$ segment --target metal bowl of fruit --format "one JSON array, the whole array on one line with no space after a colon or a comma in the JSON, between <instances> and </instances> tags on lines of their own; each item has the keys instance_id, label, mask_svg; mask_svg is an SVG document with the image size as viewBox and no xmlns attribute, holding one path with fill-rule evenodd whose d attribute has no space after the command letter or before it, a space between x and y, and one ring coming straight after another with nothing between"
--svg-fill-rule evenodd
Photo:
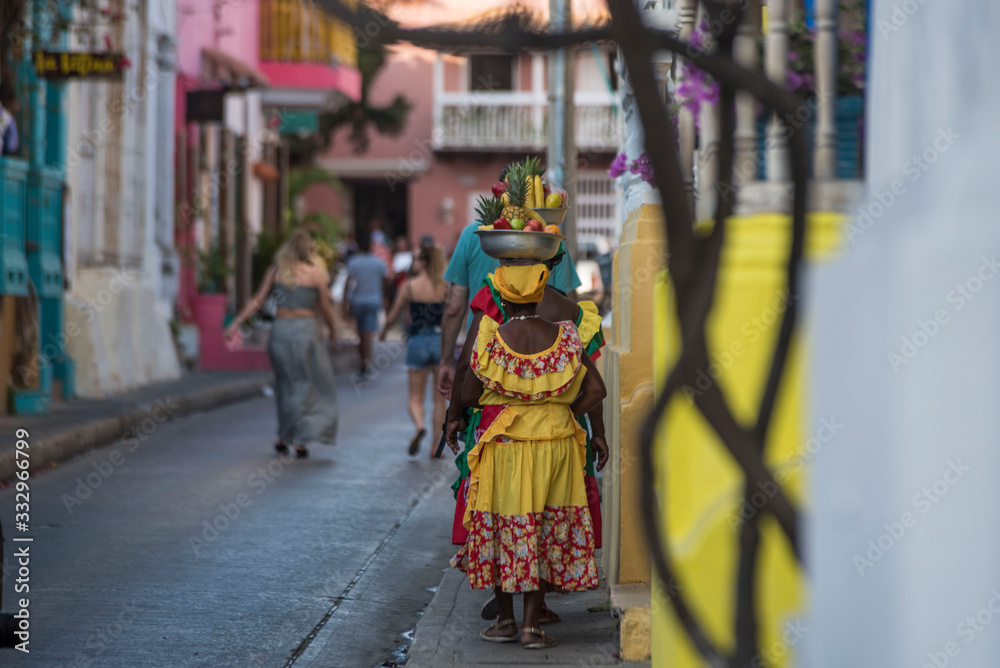
<instances>
[{"instance_id":1,"label":"metal bowl of fruit","mask_svg":"<svg viewBox=\"0 0 1000 668\"><path fill-rule=\"evenodd\" d=\"M529 259L541 261L546 261L555 256L565 236L558 234L526 230L479 230L475 232L479 237L482 249L488 256L498 259Z\"/></svg>"},{"instance_id":2,"label":"metal bowl of fruit","mask_svg":"<svg viewBox=\"0 0 1000 668\"><path fill-rule=\"evenodd\" d=\"M568 207L550 208L545 208L540 207L536 208L531 208L543 221L545 225L560 225L563 221L568 211Z\"/></svg>"}]
</instances>

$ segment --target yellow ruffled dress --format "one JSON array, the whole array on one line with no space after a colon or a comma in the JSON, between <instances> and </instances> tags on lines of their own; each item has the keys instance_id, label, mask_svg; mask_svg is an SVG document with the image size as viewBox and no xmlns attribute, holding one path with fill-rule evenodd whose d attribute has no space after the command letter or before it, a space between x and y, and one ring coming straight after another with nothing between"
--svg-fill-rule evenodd
<instances>
[{"instance_id":1,"label":"yellow ruffled dress","mask_svg":"<svg viewBox=\"0 0 1000 668\"><path fill-rule=\"evenodd\" d=\"M569 408L579 393L586 371L580 358L585 352L575 325L569 321L557 323L560 329L556 342L547 350L530 356L516 353L505 344L494 319L483 317L469 367L483 383L482 406L500 409L468 455L470 482L464 524L469 531L468 541L451 563L468 574L472 587L479 589L499 588L510 593L539 590L543 579L566 591L588 590L598 586L593 529L584 480L586 437Z\"/></svg>"}]
</instances>

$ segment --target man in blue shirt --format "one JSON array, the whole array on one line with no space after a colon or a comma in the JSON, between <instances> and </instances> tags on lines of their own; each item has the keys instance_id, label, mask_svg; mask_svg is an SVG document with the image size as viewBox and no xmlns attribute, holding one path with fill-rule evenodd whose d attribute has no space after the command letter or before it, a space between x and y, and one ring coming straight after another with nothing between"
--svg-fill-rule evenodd
<instances>
[{"instance_id":1,"label":"man in blue shirt","mask_svg":"<svg viewBox=\"0 0 1000 668\"><path fill-rule=\"evenodd\" d=\"M472 316L468 313L470 297L483 287L486 277L499 266L499 260L490 257L483 252L475 232L482 223L472 222L463 230L444 277L448 285L446 308L442 323L442 347L438 391L450 398L455 372L455 346L463 320L471 326ZM581 285L572 259L567 255L552 271L548 284L565 293L572 293Z\"/></svg>"},{"instance_id":2,"label":"man in blue shirt","mask_svg":"<svg viewBox=\"0 0 1000 668\"><path fill-rule=\"evenodd\" d=\"M378 313L383 304L384 290L388 268L383 260L371 253L371 237L367 234L360 234L358 240L358 252L350 257L347 262L348 282L346 293L345 307L349 304L350 310L356 321L360 344L359 349L361 360L362 373L367 373L372 357L372 341L377 328Z\"/></svg>"}]
</instances>

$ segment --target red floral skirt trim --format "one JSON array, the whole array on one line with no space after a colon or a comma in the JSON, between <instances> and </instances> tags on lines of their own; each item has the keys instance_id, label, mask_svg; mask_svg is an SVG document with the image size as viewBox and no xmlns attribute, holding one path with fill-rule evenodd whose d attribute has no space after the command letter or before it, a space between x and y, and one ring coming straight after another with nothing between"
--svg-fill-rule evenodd
<instances>
[{"instance_id":1,"label":"red floral skirt trim","mask_svg":"<svg viewBox=\"0 0 1000 668\"><path fill-rule=\"evenodd\" d=\"M592 476L586 476L584 480L586 488L592 528L594 533L594 543L595 549L602 549L602 518L601 503L597 480ZM468 541L469 532L464 525L465 512L468 500L469 478L463 478L457 496L453 523L452 544L459 546L463 545Z\"/></svg>"},{"instance_id":2,"label":"red floral skirt trim","mask_svg":"<svg viewBox=\"0 0 1000 668\"><path fill-rule=\"evenodd\" d=\"M595 556L594 535L589 509L581 507L547 507L543 512L524 515L507 516L478 511L472 512L472 527L466 544L451 563L468 575L473 589L492 589L498 586L506 593L540 590L543 579L566 591L585 591L598 587L598 574Z\"/></svg>"}]
</instances>

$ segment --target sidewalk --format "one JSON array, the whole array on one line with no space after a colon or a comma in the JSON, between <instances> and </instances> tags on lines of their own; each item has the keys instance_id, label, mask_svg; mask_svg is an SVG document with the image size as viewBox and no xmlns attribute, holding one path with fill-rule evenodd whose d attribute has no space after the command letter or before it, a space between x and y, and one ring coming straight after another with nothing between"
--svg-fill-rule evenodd
<instances>
[{"instance_id":1,"label":"sidewalk","mask_svg":"<svg viewBox=\"0 0 1000 668\"><path fill-rule=\"evenodd\" d=\"M0 417L0 486L13 480L16 472L15 457L16 430L25 429L29 434L31 471L35 472L44 470L91 450L121 439L140 438L161 423L263 395L264 387L273 385L273 374L270 370L249 372L195 372L186 374L179 379L150 385L131 392L101 400L82 399L53 404L50 414ZM345 375L355 371L356 346L341 344L332 358L337 375Z\"/></svg>"},{"instance_id":2,"label":"sidewalk","mask_svg":"<svg viewBox=\"0 0 1000 668\"><path fill-rule=\"evenodd\" d=\"M549 650L528 651L522 648L519 643L492 643L481 640L478 633L490 624L480 618L480 609L488 596L487 592L472 590L465 575L454 569L448 569L435 595L416 628L414 642L408 653L406 668L455 668L467 666L546 666L553 668L617 665L639 668L650 664L626 663L618 659L618 637L617 622L610 611L607 588L602 588L592 592L547 596L546 601L563 620L559 623L547 626L543 629L557 639L559 645ZM520 610L522 597L515 597L515 610Z\"/></svg>"}]
</instances>

